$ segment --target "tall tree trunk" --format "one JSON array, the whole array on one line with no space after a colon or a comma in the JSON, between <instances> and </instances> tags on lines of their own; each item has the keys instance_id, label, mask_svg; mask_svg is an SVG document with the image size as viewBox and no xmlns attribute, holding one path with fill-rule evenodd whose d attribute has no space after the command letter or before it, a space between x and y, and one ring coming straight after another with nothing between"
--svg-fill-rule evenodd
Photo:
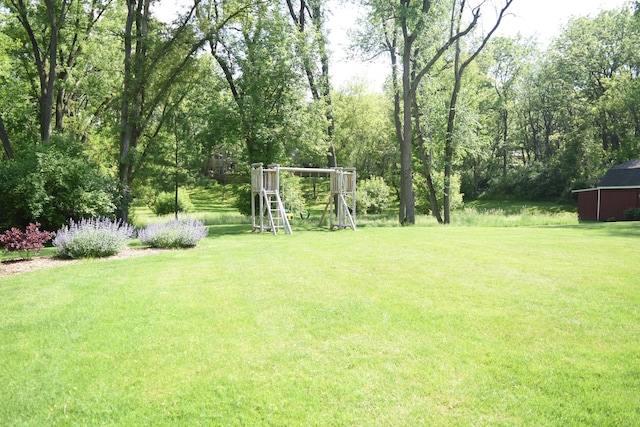
<instances>
[{"instance_id":1,"label":"tall tree trunk","mask_svg":"<svg viewBox=\"0 0 640 427\"><path fill-rule=\"evenodd\" d=\"M66 94L65 90L61 88L58 88L56 97L55 106L55 130L59 132L64 132L63 122L64 118L66 112L64 99Z\"/></svg>"},{"instance_id":2,"label":"tall tree trunk","mask_svg":"<svg viewBox=\"0 0 640 427\"><path fill-rule=\"evenodd\" d=\"M325 105L325 116L327 120L327 140L328 148L327 155L329 167L337 167L336 151L334 141L335 125L335 121L333 113L329 67L329 57L326 46L326 37L323 31L323 15L321 7L322 1L314 1L311 8L312 12L311 16L318 42L321 65L320 92Z\"/></svg>"},{"instance_id":3,"label":"tall tree trunk","mask_svg":"<svg viewBox=\"0 0 640 427\"><path fill-rule=\"evenodd\" d=\"M414 99L414 104L413 108L417 140L422 162L423 170L423 174L426 181L428 195L430 202L430 208L433 216L437 219L438 223L442 223L443 222L437 198L437 194L433 182L431 170L431 164L432 156L428 155L426 149L425 138L421 124L421 116L418 105L417 99Z\"/></svg>"},{"instance_id":4,"label":"tall tree trunk","mask_svg":"<svg viewBox=\"0 0 640 427\"><path fill-rule=\"evenodd\" d=\"M432 215L437 219L438 223L442 224L443 220L441 215L440 208L438 203L436 190L433 181L431 171L431 156L427 155L424 138L420 136L418 138L423 168L423 172L427 185Z\"/></svg>"},{"instance_id":5,"label":"tall tree trunk","mask_svg":"<svg viewBox=\"0 0 640 427\"><path fill-rule=\"evenodd\" d=\"M53 116L53 109L55 93L58 46L60 28L65 18L68 4L67 0L63 0L58 17L52 0L44 0L50 34L46 46L40 44L33 29L27 7L24 0L11 0L11 4L17 13L17 17L27 34L30 42L39 78L40 90L38 99L39 107L40 138L43 143L50 139Z\"/></svg>"},{"instance_id":6,"label":"tall tree trunk","mask_svg":"<svg viewBox=\"0 0 640 427\"><path fill-rule=\"evenodd\" d=\"M190 60L209 38L211 34L205 34L202 38L193 40L188 50L184 51L181 60L158 72L159 58L177 44L177 40L190 28L188 25L194 14L198 2L195 2L188 13L181 17L181 21L170 37L162 40L159 49L155 50L152 56L149 52L149 25L151 0L127 0L127 16L124 33L124 68L120 124L120 151L118 171L119 177L119 196L117 212L118 218L126 222L129 217L129 209L132 198L131 191L136 166L144 161L145 153L137 154L138 144L145 130L149 130L154 113L158 113L157 123L155 131L148 131L150 140L157 135L164 124L168 113L183 100L176 100L173 107L158 112L158 106L165 100L170 89L188 65Z\"/></svg>"},{"instance_id":7,"label":"tall tree trunk","mask_svg":"<svg viewBox=\"0 0 640 427\"><path fill-rule=\"evenodd\" d=\"M401 196L400 201L399 220L400 224L415 224L415 199L413 189L412 169L411 165L413 132L412 123L412 108L414 104L415 94L412 85L411 72L412 44L409 40L405 40L403 55L403 72L402 77L403 95L403 118L402 122L403 132L400 147L400 165L401 169L400 192Z\"/></svg>"},{"instance_id":8,"label":"tall tree trunk","mask_svg":"<svg viewBox=\"0 0 640 427\"><path fill-rule=\"evenodd\" d=\"M398 68L398 59L396 49L396 37L388 38L388 36L386 41L390 56L391 68L391 78L394 95L394 124L396 136L399 146L403 139L403 132L401 116L401 90L399 85Z\"/></svg>"},{"instance_id":9,"label":"tall tree trunk","mask_svg":"<svg viewBox=\"0 0 640 427\"><path fill-rule=\"evenodd\" d=\"M52 0L45 0L49 22L51 26L50 44L48 48L49 60L49 67L48 72L44 73L41 78L41 86L40 113L41 117L40 121L41 125L41 141L49 141L51 134L51 130L57 71L56 73L59 34L60 28L65 12L66 0L63 4L60 20L56 19L54 6Z\"/></svg>"},{"instance_id":10,"label":"tall tree trunk","mask_svg":"<svg viewBox=\"0 0 640 427\"><path fill-rule=\"evenodd\" d=\"M505 175L506 174L508 157L507 159L509 150L508 141L509 134L508 133L508 111L505 107L502 112L503 137L502 143L505 155L504 164Z\"/></svg>"},{"instance_id":11,"label":"tall tree trunk","mask_svg":"<svg viewBox=\"0 0 640 427\"><path fill-rule=\"evenodd\" d=\"M141 56L143 52L139 46L143 43L142 38L147 34L141 34L143 28L140 24L141 13L144 9L144 1L139 3L135 0L127 0L127 17L124 35L124 67L123 90L121 109L121 125L119 171L119 189L118 218L125 222L128 221L131 198L132 171L133 163L133 153L136 149L138 140L136 128L136 124L140 118L139 100L136 81L138 77L135 72L139 67L133 63L142 60ZM134 39L135 37L136 53L134 56ZM134 23L137 34L134 35Z\"/></svg>"},{"instance_id":12,"label":"tall tree trunk","mask_svg":"<svg viewBox=\"0 0 640 427\"><path fill-rule=\"evenodd\" d=\"M487 34L471 56L464 61L460 63L461 50L459 37L456 41L454 64L454 84L449 105L449 110L445 140L445 184L443 205L444 203L444 224L450 224L451 202L451 185L453 158L453 137L455 126L456 112L462 76L466 68L471 64L484 48L493 34L499 26L504 14L514 0L506 0L505 6L501 10L497 20L494 26ZM465 1L460 2L460 11L457 22L458 28L457 32L460 33L460 19L463 13L465 6Z\"/></svg>"},{"instance_id":13,"label":"tall tree trunk","mask_svg":"<svg viewBox=\"0 0 640 427\"><path fill-rule=\"evenodd\" d=\"M427 23L427 16L431 9L432 1L424 0L421 4L419 12L419 18L415 20L410 19L410 0L400 0L402 8L406 10L399 14L400 28L403 39L402 64L403 68L402 75L402 109L401 132L396 132L400 145L400 166L401 170L400 185L400 199L399 220L401 224L415 224L415 198L413 190L412 168L411 164L413 139L412 116L412 108L418 88L422 79L432 68L437 61L449 48L452 44L469 33L476 25L479 18L479 9L474 9L472 22L463 31L451 32L448 39L440 46L436 50L428 61L418 69L412 71L412 64L419 59L414 56L414 43L419 35L425 30ZM410 22L415 22L413 28L409 28Z\"/></svg>"},{"instance_id":14,"label":"tall tree trunk","mask_svg":"<svg viewBox=\"0 0 640 427\"><path fill-rule=\"evenodd\" d=\"M458 98L461 85L462 70L459 66L460 49L459 44L456 47L456 54L454 70L455 75L454 80L454 84L449 105L449 111L447 123L447 128L445 136L445 153L444 186L444 196L443 200L444 208L444 224L450 224L451 208L451 184L453 157L453 135L455 127L456 111Z\"/></svg>"},{"instance_id":15,"label":"tall tree trunk","mask_svg":"<svg viewBox=\"0 0 640 427\"><path fill-rule=\"evenodd\" d=\"M437 198L437 194L433 182L431 170L432 156L427 154L425 140L425 134L423 131L421 123L421 114L418 102L417 97L414 97L413 112L414 117L416 138L421 157L423 169L423 174L426 181L426 187L430 203L430 208L433 216L437 219L438 223L442 223L443 222ZM416 68L412 68L412 79L415 79ZM418 57L418 51L414 56Z\"/></svg>"},{"instance_id":16,"label":"tall tree trunk","mask_svg":"<svg viewBox=\"0 0 640 427\"><path fill-rule=\"evenodd\" d=\"M14 157L12 149L8 135L5 128L3 119L1 115L0 116L0 140L2 140L4 150L6 154L9 159L13 159Z\"/></svg>"},{"instance_id":17,"label":"tall tree trunk","mask_svg":"<svg viewBox=\"0 0 640 427\"><path fill-rule=\"evenodd\" d=\"M331 87L329 78L329 60L323 40L321 49L322 75L323 97L325 104L325 116L327 120L327 138L328 150L327 154L328 160L328 167L337 167L337 161L334 136L335 132L335 119L333 113L333 109L331 93Z\"/></svg>"}]
</instances>

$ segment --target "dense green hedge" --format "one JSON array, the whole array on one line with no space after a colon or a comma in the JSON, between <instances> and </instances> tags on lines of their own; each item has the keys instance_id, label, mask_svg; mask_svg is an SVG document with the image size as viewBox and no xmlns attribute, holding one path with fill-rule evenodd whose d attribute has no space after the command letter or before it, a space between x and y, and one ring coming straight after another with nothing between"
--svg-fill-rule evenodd
<instances>
[{"instance_id":1,"label":"dense green hedge","mask_svg":"<svg viewBox=\"0 0 640 427\"><path fill-rule=\"evenodd\" d=\"M635 221L640 220L640 208L631 208L624 211L624 219L627 220L633 220Z\"/></svg>"},{"instance_id":2,"label":"dense green hedge","mask_svg":"<svg viewBox=\"0 0 640 427\"><path fill-rule=\"evenodd\" d=\"M115 178L100 169L100 166L83 153L81 148L72 142L59 136L54 136L49 143L33 148L14 160L0 162L0 193L2 197L0 208L0 229L14 227L25 228L29 223L40 222L44 230L54 230L60 228L72 218L79 219L86 217L113 216L115 209L114 198L117 186Z\"/></svg>"}]
</instances>

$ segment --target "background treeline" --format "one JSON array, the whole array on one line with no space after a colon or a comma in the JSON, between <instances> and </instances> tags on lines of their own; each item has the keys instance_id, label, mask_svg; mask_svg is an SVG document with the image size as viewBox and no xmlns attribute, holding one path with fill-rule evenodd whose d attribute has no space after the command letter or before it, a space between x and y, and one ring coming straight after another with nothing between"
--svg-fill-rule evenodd
<instances>
[{"instance_id":1,"label":"background treeline","mask_svg":"<svg viewBox=\"0 0 640 427\"><path fill-rule=\"evenodd\" d=\"M301 166L356 166L359 179L385 180L391 198L400 198L405 171L398 134L407 135L398 122L403 109L411 105L410 175L417 213L436 214L485 193L531 199L568 199L571 189L593 185L609 166L638 157L640 124L640 52L640 22L635 1L620 9L569 21L559 37L544 48L529 39L492 37L482 33L464 1L448 0L431 9L406 13L413 4L388 0L362 1L366 14L354 39L354 53L400 52L409 40L392 41L384 15L406 26L408 16L420 31L411 42L415 52L439 51L442 36L453 35L416 85L412 104L396 102L408 95L397 79L402 64L390 65L390 79L383 92L372 91L362 81L332 90L327 24L332 4L316 0L197 0L184 6L169 22L158 19L158 4L149 0L0 0L0 138L3 147L0 163L0 227L23 226L35 220L54 230L71 218L106 216L127 220L134 200L151 203L161 194L207 179L211 168L242 178L253 161ZM457 87L455 128L451 120L452 91ZM473 56L462 74L456 64ZM426 63L425 56L415 56L413 64ZM450 10L459 10L457 22Z\"/></svg>"}]
</instances>

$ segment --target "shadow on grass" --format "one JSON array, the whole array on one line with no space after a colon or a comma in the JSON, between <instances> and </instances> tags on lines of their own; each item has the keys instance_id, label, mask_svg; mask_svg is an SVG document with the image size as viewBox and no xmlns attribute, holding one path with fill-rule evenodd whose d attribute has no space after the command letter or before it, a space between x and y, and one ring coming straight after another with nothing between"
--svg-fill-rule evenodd
<instances>
[{"instance_id":1,"label":"shadow on grass","mask_svg":"<svg viewBox=\"0 0 640 427\"><path fill-rule=\"evenodd\" d=\"M228 235L238 235L247 234L251 233L251 224L242 223L240 224L225 224L209 225L209 237L221 236Z\"/></svg>"},{"instance_id":2,"label":"shadow on grass","mask_svg":"<svg viewBox=\"0 0 640 427\"><path fill-rule=\"evenodd\" d=\"M261 234L256 231L252 231L252 223L242 222L244 223L226 224L209 224L209 237L229 235ZM299 232L310 233L325 233L335 231L341 231L336 229L332 230L327 226L318 226L317 222L313 221L292 221L291 224L292 231L294 234ZM268 235L272 235L271 231L268 231L262 234ZM281 230L277 235L284 235L285 233Z\"/></svg>"},{"instance_id":3,"label":"shadow on grass","mask_svg":"<svg viewBox=\"0 0 640 427\"><path fill-rule=\"evenodd\" d=\"M481 198L471 201L465 203L465 207L474 208L479 211L490 212L498 210L507 215L517 215L525 213L557 214L567 212L577 212L577 206L572 204L560 204L554 201L540 201L534 202L505 198L501 198L481 197Z\"/></svg>"},{"instance_id":4,"label":"shadow on grass","mask_svg":"<svg viewBox=\"0 0 640 427\"><path fill-rule=\"evenodd\" d=\"M636 221L610 222L586 221L580 221L579 224L571 225L558 226L558 228L575 229L585 230L590 232L607 234L612 236L634 238L640 238L640 222Z\"/></svg>"}]
</instances>

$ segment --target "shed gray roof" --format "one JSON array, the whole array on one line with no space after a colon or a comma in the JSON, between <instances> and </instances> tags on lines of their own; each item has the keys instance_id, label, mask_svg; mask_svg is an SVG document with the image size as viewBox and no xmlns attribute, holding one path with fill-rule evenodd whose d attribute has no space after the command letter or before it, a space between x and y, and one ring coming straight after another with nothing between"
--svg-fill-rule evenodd
<instances>
[{"instance_id":1,"label":"shed gray roof","mask_svg":"<svg viewBox=\"0 0 640 427\"><path fill-rule=\"evenodd\" d=\"M636 186L640 186L640 159L635 159L616 166L609 170L598 184L598 187L615 187Z\"/></svg>"}]
</instances>

